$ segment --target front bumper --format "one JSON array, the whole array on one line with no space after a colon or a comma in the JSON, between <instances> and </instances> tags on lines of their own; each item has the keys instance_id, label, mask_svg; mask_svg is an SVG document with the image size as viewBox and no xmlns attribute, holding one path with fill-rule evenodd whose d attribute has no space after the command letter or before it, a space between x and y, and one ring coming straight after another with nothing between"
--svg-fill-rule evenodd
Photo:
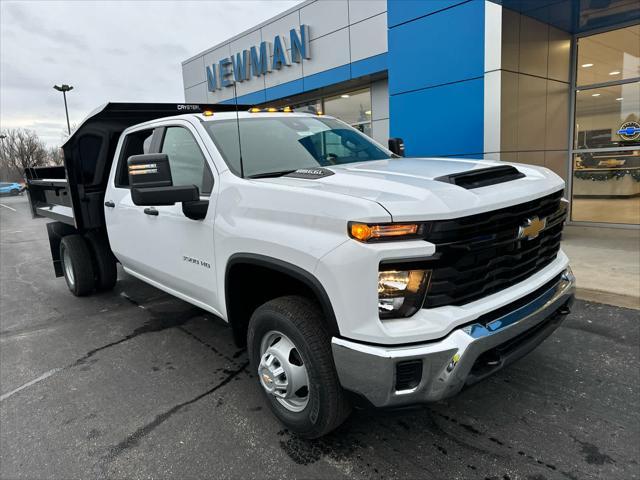
<instances>
[{"instance_id":1,"label":"front bumper","mask_svg":"<svg viewBox=\"0 0 640 480\"><path fill-rule=\"evenodd\" d=\"M455 395L465 386L476 382L520 358L535 348L559 326L566 316L574 299L575 278L569 268L562 273L557 283L527 303L486 323L478 322L458 328L441 340L416 345L396 347L390 346L375 346L333 337L332 342L333 355L340 382L344 388L362 395L377 407L399 406L440 400ZM404 380L401 386L398 377L399 363L402 369L409 364L416 379L407 389Z\"/></svg>"}]
</instances>

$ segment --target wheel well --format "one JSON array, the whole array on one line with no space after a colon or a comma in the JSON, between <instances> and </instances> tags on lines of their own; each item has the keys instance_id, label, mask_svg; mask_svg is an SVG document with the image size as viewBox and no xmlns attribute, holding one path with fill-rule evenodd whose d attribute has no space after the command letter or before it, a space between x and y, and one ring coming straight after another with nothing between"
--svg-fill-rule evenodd
<instances>
[{"instance_id":1,"label":"wheel well","mask_svg":"<svg viewBox=\"0 0 640 480\"><path fill-rule=\"evenodd\" d=\"M225 284L227 317L232 328L235 342L239 346L246 346L246 341L248 324L252 314L256 308L272 299L287 295L298 295L315 300L322 309L328 330L331 335L338 335L339 333L334 313L327 295L319 281L308 272L288 263L262 256L248 254L244 256L234 256L229 262L226 273Z\"/></svg>"}]
</instances>

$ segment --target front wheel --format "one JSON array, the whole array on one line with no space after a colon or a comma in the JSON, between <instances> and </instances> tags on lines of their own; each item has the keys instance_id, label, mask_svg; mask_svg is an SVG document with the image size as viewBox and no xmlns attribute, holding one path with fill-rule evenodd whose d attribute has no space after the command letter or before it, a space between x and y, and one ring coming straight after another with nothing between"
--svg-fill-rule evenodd
<instances>
[{"instance_id":1,"label":"front wheel","mask_svg":"<svg viewBox=\"0 0 640 480\"><path fill-rule=\"evenodd\" d=\"M288 296L272 300L259 307L252 316L248 331L248 346L253 371L257 373L259 382L273 412L280 421L293 432L305 438L316 438L326 434L341 424L350 413L350 406L339 383L331 352L330 337L324 325L321 310L315 302L299 296Z\"/></svg>"}]
</instances>

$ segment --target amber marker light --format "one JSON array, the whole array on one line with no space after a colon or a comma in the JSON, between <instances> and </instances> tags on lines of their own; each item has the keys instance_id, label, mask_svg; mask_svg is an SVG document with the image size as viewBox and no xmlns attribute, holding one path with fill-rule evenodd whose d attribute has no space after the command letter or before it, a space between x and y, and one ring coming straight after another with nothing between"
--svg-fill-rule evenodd
<instances>
[{"instance_id":1,"label":"amber marker light","mask_svg":"<svg viewBox=\"0 0 640 480\"><path fill-rule=\"evenodd\" d=\"M277 108L273 107L270 107L266 109L268 113L273 113L278 111Z\"/></svg>"},{"instance_id":2,"label":"amber marker light","mask_svg":"<svg viewBox=\"0 0 640 480\"><path fill-rule=\"evenodd\" d=\"M213 111L207 110L206 109L203 113L204 116L207 117L213 116Z\"/></svg>"},{"instance_id":3,"label":"amber marker light","mask_svg":"<svg viewBox=\"0 0 640 480\"><path fill-rule=\"evenodd\" d=\"M380 240L404 239L402 237L413 238L418 234L420 228L420 224L391 224L371 225L354 222L350 222L348 228L348 232L351 237L361 242L366 242Z\"/></svg>"},{"instance_id":4,"label":"amber marker light","mask_svg":"<svg viewBox=\"0 0 640 480\"><path fill-rule=\"evenodd\" d=\"M287 113L291 113L293 111L291 107L290 106L286 106L283 108L283 112Z\"/></svg>"}]
</instances>

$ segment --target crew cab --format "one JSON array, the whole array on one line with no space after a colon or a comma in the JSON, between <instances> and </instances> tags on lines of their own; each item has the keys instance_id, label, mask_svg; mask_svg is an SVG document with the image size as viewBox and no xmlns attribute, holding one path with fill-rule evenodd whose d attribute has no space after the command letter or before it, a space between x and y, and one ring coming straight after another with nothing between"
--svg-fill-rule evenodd
<instances>
[{"instance_id":1,"label":"crew cab","mask_svg":"<svg viewBox=\"0 0 640 480\"><path fill-rule=\"evenodd\" d=\"M492 161L443 158L403 158L336 118L291 110L231 105L109 104L93 111L64 145L65 166L27 169L28 191L32 214L56 220L47 224L55 274L64 277L71 292L78 296L115 287L118 262L127 273L227 321L238 344L247 347L251 367L272 411L290 430L310 439L324 435L340 424L359 401L377 407L395 407L447 398L525 355L552 333L569 313L574 296L574 278L560 244L567 209L562 179L545 168Z\"/></svg>"}]
</instances>

